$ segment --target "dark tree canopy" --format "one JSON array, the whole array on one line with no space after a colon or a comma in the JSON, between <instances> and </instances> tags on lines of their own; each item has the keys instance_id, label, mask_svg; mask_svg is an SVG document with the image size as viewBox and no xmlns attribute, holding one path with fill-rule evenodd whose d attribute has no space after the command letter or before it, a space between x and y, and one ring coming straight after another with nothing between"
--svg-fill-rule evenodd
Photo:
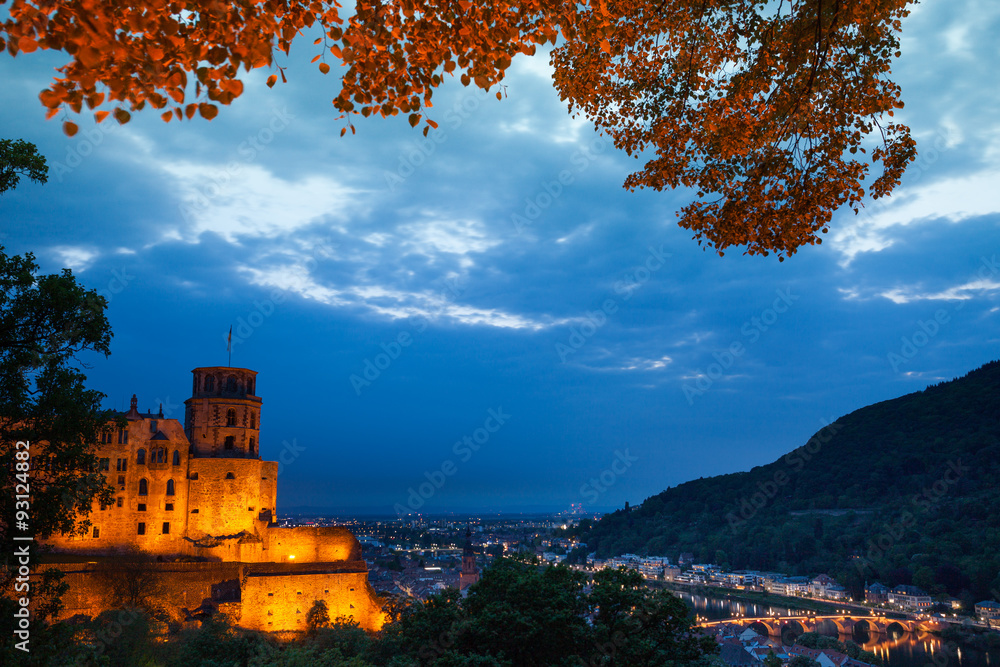
<instances>
[{"instance_id":1,"label":"dark tree canopy","mask_svg":"<svg viewBox=\"0 0 1000 667\"><path fill-rule=\"evenodd\" d=\"M54 533L84 529L94 499L111 500L104 473L98 471L92 448L113 418L110 412L101 409L103 394L87 388L77 355L86 351L110 355L111 328L105 316L106 302L102 296L78 284L70 269L58 274L40 275L32 254L8 256L0 245L0 486L4 491L0 501L0 540L7 566L12 558L16 511L14 487L16 476L16 441L30 442L30 534L40 540Z\"/></svg>"},{"instance_id":2,"label":"dark tree canopy","mask_svg":"<svg viewBox=\"0 0 1000 667\"><path fill-rule=\"evenodd\" d=\"M47 183L48 167L44 157L38 153L35 145L20 139L16 140L0 139L0 194L12 189L18 185L21 176L25 176L37 183Z\"/></svg>"}]
</instances>

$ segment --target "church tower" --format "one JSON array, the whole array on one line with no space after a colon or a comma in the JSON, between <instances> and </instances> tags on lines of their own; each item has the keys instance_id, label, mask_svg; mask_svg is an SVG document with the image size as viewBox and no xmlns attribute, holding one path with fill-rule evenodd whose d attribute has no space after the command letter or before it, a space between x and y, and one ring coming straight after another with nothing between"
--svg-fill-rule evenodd
<instances>
[{"instance_id":1,"label":"church tower","mask_svg":"<svg viewBox=\"0 0 1000 667\"><path fill-rule=\"evenodd\" d=\"M460 584L459 589L462 590L475 583L479 580L479 573L476 564L476 560L475 551L471 541L471 532L467 526L466 537L466 542L463 550L462 565L460 573Z\"/></svg>"},{"instance_id":2,"label":"church tower","mask_svg":"<svg viewBox=\"0 0 1000 667\"><path fill-rule=\"evenodd\" d=\"M262 399L255 395L256 372L248 369L225 367L200 367L193 370L193 384L192 397L185 401L185 432L191 444L191 456L196 457L233 458L248 458L259 459L259 443L260 415Z\"/></svg>"}]
</instances>

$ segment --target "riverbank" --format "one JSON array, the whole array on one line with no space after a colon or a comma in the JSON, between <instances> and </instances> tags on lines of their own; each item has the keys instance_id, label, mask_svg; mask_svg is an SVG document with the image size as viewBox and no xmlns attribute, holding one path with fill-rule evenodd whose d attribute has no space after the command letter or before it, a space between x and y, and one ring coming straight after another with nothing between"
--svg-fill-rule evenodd
<instances>
[{"instance_id":1,"label":"riverbank","mask_svg":"<svg viewBox=\"0 0 1000 667\"><path fill-rule=\"evenodd\" d=\"M815 612L822 615L840 615L847 609L868 615L872 613L870 609L847 603L832 602L799 597L780 595L766 592L742 590L698 584L690 585L658 581L649 583L673 591L714 597L755 604L780 606L798 610ZM886 616L904 618L906 614L894 614L890 612Z\"/></svg>"}]
</instances>

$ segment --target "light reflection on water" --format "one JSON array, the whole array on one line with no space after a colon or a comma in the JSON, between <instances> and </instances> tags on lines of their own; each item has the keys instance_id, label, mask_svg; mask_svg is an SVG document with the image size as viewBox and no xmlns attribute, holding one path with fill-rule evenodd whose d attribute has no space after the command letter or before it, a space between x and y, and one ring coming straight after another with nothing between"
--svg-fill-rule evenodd
<instances>
[{"instance_id":1,"label":"light reflection on water","mask_svg":"<svg viewBox=\"0 0 1000 667\"><path fill-rule=\"evenodd\" d=\"M860 631L851 636L837 635L841 641L852 640L882 658L886 667L980 667L1000 664L1000 653L993 651L985 652L943 641L938 636L925 633L910 633L904 632L893 635L870 635L866 632ZM691 607L696 615L712 620L764 617L772 615L787 616L804 616L805 612L785 606L741 601L673 591ZM783 642L789 644L788 638Z\"/></svg>"}]
</instances>

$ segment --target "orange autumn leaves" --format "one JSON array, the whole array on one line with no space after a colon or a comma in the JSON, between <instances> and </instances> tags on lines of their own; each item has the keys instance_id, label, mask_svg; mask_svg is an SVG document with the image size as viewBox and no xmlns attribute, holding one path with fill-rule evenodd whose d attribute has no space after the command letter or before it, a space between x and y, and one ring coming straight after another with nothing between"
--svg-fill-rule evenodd
<instances>
[{"instance_id":1,"label":"orange autumn leaves","mask_svg":"<svg viewBox=\"0 0 1000 667\"><path fill-rule=\"evenodd\" d=\"M753 254L777 253L781 260L805 244L819 242L835 210L845 205L858 211L865 193L880 197L892 191L916 151L907 127L891 122L892 110L902 107L898 87L888 79L891 61L898 55L898 31L909 0L812 0L790 3L753 3L747 0L525 0L520 2L451 0L361 0L342 18L336 2L249 0L238 3L183 0L134 3L109 0L13 2L0 35L1 45L14 55L41 49L63 50L71 59L40 98L52 117L62 109L81 114L84 105L103 121L109 105L120 123L148 104L164 118L212 117L244 91L239 71L275 65L275 50L286 52L303 29L319 23L324 35L313 43L320 72L330 73L329 56L340 63L340 87L332 103L354 132L353 115L405 116L412 126L436 127L431 115L433 91L449 77L486 89L501 83L515 56L534 53L538 45L553 44L554 85L572 113L582 113L629 155L646 160L643 169L627 177L626 188L693 188L698 198L679 212L680 224L719 253L734 244ZM281 67L266 83L287 79ZM78 131L73 121L65 121L67 135Z\"/></svg>"},{"instance_id":2,"label":"orange autumn leaves","mask_svg":"<svg viewBox=\"0 0 1000 667\"><path fill-rule=\"evenodd\" d=\"M118 122L128 122L133 112L149 107L163 110L163 120L190 118L197 114L210 120L218 114L218 105L229 104L244 91L238 72L272 64L275 48L286 51L302 27L320 21L339 22L335 6L318 3L289 3L277 0L260 2L228 3L211 0L152 0L136 3L107 0L37 0L33 2L14 0L0 32L0 46L13 55L44 49L63 51L71 58L40 98L50 118L63 110L81 113L85 105L100 123L109 113L96 108L107 103ZM68 120L65 124L66 134L74 134L77 125Z\"/></svg>"}]
</instances>

